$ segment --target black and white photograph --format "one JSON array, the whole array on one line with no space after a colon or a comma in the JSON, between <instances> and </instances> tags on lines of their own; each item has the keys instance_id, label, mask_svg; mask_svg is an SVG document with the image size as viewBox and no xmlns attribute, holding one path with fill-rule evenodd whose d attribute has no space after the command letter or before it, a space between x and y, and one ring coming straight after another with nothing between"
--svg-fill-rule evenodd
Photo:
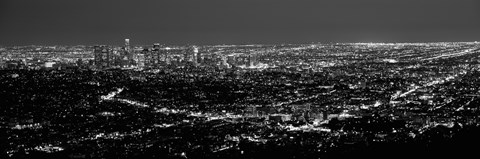
<instances>
[{"instance_id":1,"label":"black and white photograph","mask_svg":"<svg viewBox=\"0 0 480 159\"><path fill-rule=\"evenodd\" d=\"M0 0L0 159L147 159L151 158L170 159L379 159L399 158L406 159L475 158L479 156L480 128L480 0Z\"/></svg>"}]
</instances>

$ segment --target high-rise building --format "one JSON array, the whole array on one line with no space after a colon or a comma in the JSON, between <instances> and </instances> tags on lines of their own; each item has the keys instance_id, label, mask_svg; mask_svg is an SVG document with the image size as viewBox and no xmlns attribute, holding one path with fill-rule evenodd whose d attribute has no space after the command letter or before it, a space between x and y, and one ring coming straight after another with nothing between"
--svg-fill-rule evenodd
<instances>
[{"instance_id":1,"label":"high-rise building","mask_svg":"<svg viewBox=\"0 0 480 159\"><path fill-rule=\"evenodd\" d=\"M197 57L196 61L198 65L202 65L203 63L204 56L207 50L205 49L207 48L198 48Z\"/></svg>"},{"instance_id":2,"label":"high-rise building","mask_svg":"<svg viewBox=\"0 0 480 159\"><path fill-rule=\"evenodd\" d=\"M136 62L138 67L142 68L145 67L145 55L143 54L138 54L137 57L137 61Z\"/></svg>"},{"instance_id":3,"label":"high-rise building","mask_svg":"<svg viewBox=\"0 0 480 159\"><path fill-rule=\"evenodd\" d=\"M161 59L160 54L160 45L158 44L154 44L152 50L150 52L150 62L151 60L150 65L151 63L150 67L156 67L154 68L158 67Z\"/></svg>"},{"instance_id":4,"label":"high-rise building","mask_svg":"<svg viewBox=\"0 0 480 159\"><path fill-rule=\"evenodd\" d=\"M194 64L194 66L198 66L199 62L198 64L198 55L199 51L197 47L194 47L193 50L193 59L192 60Z\"/></svg>"},{"instance_id":5,"label":"high-rise building","mask_svg":"<svg viewBox=\"0 0 480 159\"><path fill-rule=\"evenodd\" d=\"M125 49L126 51L130 51L130 40L129 39L125 39Z\"/></svg>"},{"instance_id":6,"label":"high-rise building","mask_svg":"<svg viewBox=\"0 0 480 159\"><path fill-rule=\"evenodd\" d=\"M94 58L95 66L100 69L108 68L108 67L112 66L113 61L114 62L112 58L112 49L109 48L105 45L96 45L98 46L94 46Z\"/></svg>"},{"instance_id":7,"label":"high-rise building","mask_svg":"<svg viewBox=\"0 0 480 159\"><path fill-rule=\"evenodd\" d=\"M121 66L132 66L134 63L133 56L133 52L130 45L130 41L129 39L125 39L125 47L124 45L123 53L121 53L120 62L121 60Z\"/></svg>"},{"instance_id":8,"label":"high-rise building","mask_svg":"<svg viewBox=\"0 0 480 159\"><path fill-rule=\"evenodd\" d=\"M167 54L169 50L169 48L161 48L161 47L159 43L154 43L152 49L144 49L142 52L143 55L144 53L145 63L145 67L154 68L158 68L158 67L166 65L167 61Z\"/></svg>"},{"instance_id":9,"label":"high-rise building","mask_svg":"<svg viewBox=\"0 0 480 159\"><path fill-rule=\"evenodd\" d=\"M168 54L169 47L168 49L166 48L161 48L160 44L159 43L155 43L153 46L153 50L155 55L154 56L156 57L154 57L157 61L156 65L160 65L162 66L166 64L167 52Z\"/></svg>"},{"instance_id":10,"label":"high-rise building","mask_svg":"<svg viewBox=\"0 0 480 159\"><path fill-rule=\"evenodd\" d=\"M193 66L198 66L199 63L198 60L199 57L198 56L199 51L198 47L194 46L190 46L183 50L182 49L183 53L183 63L186 64L193 64Z\"/></svg>"},{"instance_id":11,"label":"high-rise building","mask_svg":"<svg viewBox=\"0 0 480 159\"><path fill-rule=\"evenodd\" d=\"M183 61L186 62L190 62L192 61L193 53L193 47L191 46L183 50L184 58L183 56Z\"/></svg>"},{"instance_id":12,"label":"high-rise building","mask_svg":"<svg viewBox=\"0 0 480 159\"><path fill-rule=\"evenodd\" d=\"M141 54L145 55L144 56L144 60L145 58L144 63L145 67L151 68L155 66L155 55L151 49L145 48L141 51Z\"/></svg>"}]
</instances>

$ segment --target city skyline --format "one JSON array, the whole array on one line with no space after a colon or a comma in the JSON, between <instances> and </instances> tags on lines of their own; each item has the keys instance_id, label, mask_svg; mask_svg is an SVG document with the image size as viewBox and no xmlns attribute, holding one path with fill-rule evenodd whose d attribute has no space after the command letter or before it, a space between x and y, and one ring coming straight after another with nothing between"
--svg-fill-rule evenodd
<instances>
[{"instance_id":1,"label":"city skyline","mask_svg":"<svg viewBox=\"0 0 480 159\"><path fill-rule=\"evenodd\" d=\"M465 158L476 154L475 144L480 142L480 63L480 0L235 0L45 0L39 1L17 0L0 0L0 97L0 128L5 134L0 158L155 158L178 159L258 159L262 158L293 159L387 158L393 156L400 158Z\"/></svg>"},{"instance_id":2,"label":"city skyline","mask_svg":"<svg viewBox=\"0 0 480 159\"><path fill-rule=\"evenodd\" d=\"M116 1L70 1L48 0L40 2L34 2L21 0L13 1L8 0L0 2L0 19L3 24L0 28L0 45L10 46L17 45L89 45L101 44L112 45L121 43L124 38L136 39L131 45L158 43L179 45L188 44L263 44L329 42L408 42L477 41L480 36L480 22L476 21L480 16L478 1L472 0L449 1L445 0L403 1L357 0L325 1L321 2L305 0L300 1L276 0L250 1L238 1L234 0L226 1L209 0L203 1L150 1L146 0L138 2Z\"/></svg>"},{"instance_id":3,"label":"city skyline","mask_svg":"<svg viewBox=\"0 0 480 159\"><path fill-rule=\"evenodd\" d=\"M383 158L393 153L402 158L417 157L434 158L438 155L457 157L471 155L477 151L469 145L480 142L479 90L480 86L480 43L422 43L396 44L358 43L295 45L273 45L177 47L166 48L157 43L141 49L128 49L134 39L124 39L123 47L99 46L37 46L7 47L0 49L0 81L3 85L0 95L7 98L0 103L0 120L6 133L7 145L0 158L201 158L264 158L268 156L279 159L296 158Z\"/></svg>"}]
</instances>

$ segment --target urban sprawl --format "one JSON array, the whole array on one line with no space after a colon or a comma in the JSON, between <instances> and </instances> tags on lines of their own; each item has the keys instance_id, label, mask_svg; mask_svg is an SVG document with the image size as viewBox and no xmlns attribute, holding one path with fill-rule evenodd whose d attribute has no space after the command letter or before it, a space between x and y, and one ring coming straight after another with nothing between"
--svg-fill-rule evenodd
<instances>
[{"instance_id":1,"label":"urban sprawl","mask_svg":"<svg viewBox=\"0 0 480 159\"><path fill-rule=\"evenodd\" d=\"M328 43L261 45L197 45L175 46L156 43L149 46L130 45L130 40L125 38L125 43L120 46L97 45L93 46L28 46L0 47L0 64L1 128L5 133L4 150L0 158L215 158L332 158L372 157L374 153L383 152L392 156L414 157L414 153L428 155L475 151L475 146L469 147L462 144L469 141L479 141L480 105L480 42L402 43Z\"/></svg>"}]
</instances>

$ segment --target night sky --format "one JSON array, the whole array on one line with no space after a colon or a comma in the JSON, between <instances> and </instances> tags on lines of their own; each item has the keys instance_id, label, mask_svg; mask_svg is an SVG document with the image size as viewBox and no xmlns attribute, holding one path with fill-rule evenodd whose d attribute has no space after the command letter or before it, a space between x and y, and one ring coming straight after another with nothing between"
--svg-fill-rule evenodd
<instances>
[{"instance_id":1,"label":"night sky","mask_svg":"<svg viewBox=\"0 0 480 159\"><path fill-rule=\"evenodd\" d=\"M150 44L156 42L167 44L224 44L283 43L340 42L419 42L452 41L480 41L480 0L475 0L0 0L0 45L72 45L83 44L87 45L98 44L121 45L124 38L130 38L133 44Z\"/></svg>"}]
</instances>

